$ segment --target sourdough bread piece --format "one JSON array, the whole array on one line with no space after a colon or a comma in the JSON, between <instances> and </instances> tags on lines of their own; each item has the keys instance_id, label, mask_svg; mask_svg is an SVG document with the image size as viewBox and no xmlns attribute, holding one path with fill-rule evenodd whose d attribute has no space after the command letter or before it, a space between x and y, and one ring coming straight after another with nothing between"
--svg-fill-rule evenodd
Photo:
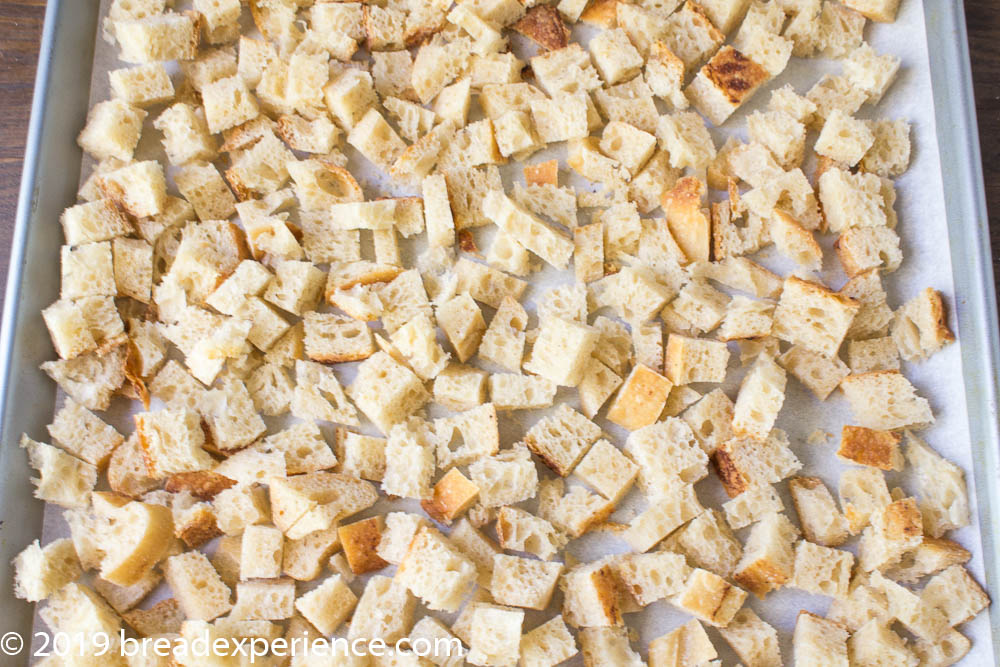
<instances>
[{"instance_id":1,"label":"sourdough bread piece","mask_svg":"<svg viewBox=\"0 0 1000 667\"><path fill-rule=\"evenodd\" d=\"M841 443L837 455L842 460L886 470L902 470L904 465L903 455L899 447L902 437L897 433L854 426L846 425L842 428Z\"/></svg>"},{"instance_id":2,"label":"sourdough bread piece","mask_svg":"<svg viewBox=\"0 0 1000 667\"><path fill-rule=\"evenodd\" d=\"M622 536L636 552L643 553L649 550L676 529L702 512L703 508L695 493L693 485L688 484L678 487L671 493L663 495L632 520Z\"/></svg>"},{"instance_id":3,"label":"sourdough bread piece","mask_svg":"<svg viewBox=\"0 0 1000 667\"><path fill-rule=\"evenodd\" d=\"M520 662L526 667L553 667L571 658L578 653L575 639L567 627L562 615L558 615L523 635L520 644Z\"/></svg>"},{"instance_id":4,"label":"sourdough bread piece","mask_svg":"<svg viewBox=\"0 0 1000 667\"><path fill-rule=\"evenodd\" d=\"M14 568L14 592L18 598L31 602L37 602L47 598L64 586L77 579L82 573L82 568L71 539L60 539L49 543L43 548L36 539L17 555L13 562Z\"/></svg>"},{"instance_id":5,"label":"sourdough bread piece","mask_svg":"<svg viewBox=\"0 0 1000 667\"><path fill-rule=\"evenodd\" d=\"M423 601L432 610L457 611L466 593L475 581L477 572L474 563L456 549L444 536L432 527L424 526L417 531L399 567L395 579Z\"/></svg>"},{"instance_id":6,"label":"sourdough bread piece","mask_svg":"<svg viewBox=\"0 0 1000 667\"><path fill-rule=\"evenodd\" d=\"M222 581L217 571L203 554L195 550L168 558L164 563L163 570L165 579L186 618L210 621L230 611L233 605L230 601L230 589Z\"/></svg>"},{"instance_id":7,"label":"sourdough bread piece","mask_svg":"<svg viewBox=\"0 0 1000 667\"><path fill-rule=\"evenodd\" d=\"M767 665L782 664L778 634L774 627L764 621L749 607L741 608L727 626L718 630L720 634L747 667L763 667Z\"/></svg>"},{"instance_id":8,"label":"sourdough bread piece","mask_svg":"<svg viewBox=\"0 0 1000 667\"><path fill-rule=\"evenodd\" d=\"M860 307L854 300L831 291L822 285L792 276L786 279L774 316L773 335L794 344L800 344L813 351L831 357L836 355L856 313Z\"/></svg>"},{"instance_id":9,"label":"sourdough bread piece","mask_svg":"<svg viewBox=\"0 0 1000 667\"><path fill-rule=\"evenodd\" d=\"M719 656L710 638L698 619L692 619L670 632L651 641L649 647L649 664L653 667L666 667L670 665L685 664L711 664Z\"/></svg>"},{"instance_id":10,"label":"sourdough bread piece","mask_svg":"<svg viewBox=\"0 0 1000 667\"><path fill-rule=\"evenodd\" d=\"M770 513L753 525L743 551L743 555L735 570L734 580L755 594L761 600L771 591L781 587L790 582L794 574L795 557L794 550L795 541L799 533L783 513Z\"/></svg>"},{"instance_id":11,"label":"sourdough bread piece","mask_svg":"<svg viewBox=\"0 0 1000 667\"><path fill-rule=\"evenodd\" d=\"M905 454L916 475L917 488L920 499L919 505L923 519L924 533L939 539L946 531L967 526L970 520L968 495L963 470L958 466L940 456L926 443L908 431Z\"/></svg>"},{"instance_id":12,"label":"sourdough bread piece","mask_svg":"<svg viewBox=\"0 0 1000 667\"><path fill-rule=\"evenodd\" d=\"M746 600L747 592L729 583L714 573L701 569L694 569L689 576L683 590L673 599L673 603L699 620L719 628L723 628L729 625Z\"/></svg>"},{"instance_id":13,"label":"sourdough bread piece","mask_svg":"<svg viewBox=\"0 0 1000 667\"><path fill-rule=\"evenodd\" d=\"M848 375L841 383L841 387L860 425L869 428L891 430L907 427L921 428L934 422L934 418L928 401L918 395L914 386L898 371L874 371L866 373Z\"/></svg>"},{"instance_id":14,"label":"sourdough bread piece","mask_svg":"<svg viewBox=\"0 0 1000 667\"><path fill-rule=\"evenodd\" d=\"M848 641L850 634L847 629L835 622L805 611L800 611L797 618L793 638L793 653L796 664L837 665L848 665Z\"/></svg>"},{"instance_id":15,"label":"sourdough bread piece","mask_svg":"<svg viewBox=\"0 0 1000 667\"><path fill-rule=\"evenodd\" d=\"M800 540L795 547L795 557L794 576L789 585L814 594L843 599L848 595L852 569L854 562L854 555L850 552L819 545L807 540Z\"/></svg>"},{"instance_id":16,"label":"sourdough bread piece","mask_svg":"<svg viewBox=\"0 0 1000 667\"><path fill-rule=\"evenodd\" d=\"M493 560L493 570L490 591L495 600L500 604L539 610L545 609L548 605L563 569L563 564L556 562L546 562L515 556L496 554Z\"/></svg>"},{"instance_id":17,"label":"sourdough bread piece","mask_svg":"<svg viewBox=\"0 0 1000 667\"><path fill-rule=\"evenodd\" d=\"M653 499L663 496L670 496L683 485L692 484L708 475L707 466L708 458L688 424L679 418L669 418L630 433L623 450L638 466L638 485L646 496Z\"/></svg>"},{"instance_id":18,"label":"sourdough bread piece","mask_svg":"<svg viewBox=\"0 0 1000 667\"><path fill-rule=\"evenodd\" d=\"M919 294L908 301L896 311L891 327L892 338L899 350L900 356L906 361L920 361L941 349L944 345L953 342L955 338L948 326L947 315L941 293L931 288L925 288Z\"/></svg>"},{"instance_id":19,"label":"sourdough bread piece","mask_svg":"<svg viewBox=\"0 0 1000 667\"><path fill-rule=\"evenodd\" d=\"M581 564L571 568L563 574L560 584L563 595L562 616L569 625L579 628L621 626L623 622L619 602L620 588L612 566L603 561Z\"/></svg>"}]
</instances>

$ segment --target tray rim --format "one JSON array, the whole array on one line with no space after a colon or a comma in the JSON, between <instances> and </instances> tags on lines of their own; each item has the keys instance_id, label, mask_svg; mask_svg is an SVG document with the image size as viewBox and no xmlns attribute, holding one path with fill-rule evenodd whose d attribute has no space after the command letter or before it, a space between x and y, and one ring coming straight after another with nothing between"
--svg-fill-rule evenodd
<instances>
[{"instance_id":1,"label":"tray rim","mask_svg":"<svg viewBox=\"0 0 1000 667\"><path fill-rule=\"evenodd\" d=\"M927 39L941 48L928 50L937 132L942 172L956 295L955 309L962 341L962 359L979 514L980 532L987 591L1000 591L1000 540L990 532L1000 517L1000 426L997 397L1000 391L1000 341L985 192L963 0L949 3L923 1ZM35 312L26 312L23 294L31 233L39 223L39 202L46 170L44 151L46 142L45 119L59 103L63 90L51 86L72 55L88 92L93 58L85 58L68 44L67 34L94 38L100 3L49 0L46 9L20 186L0 334L0 416L0 467L25 470L26 458L10 433L36 432L47 422L41 421L34 429L22 428L26 416L13 414L20 397L12 383L22 363L13 356L25 346L22 328ZM0 612L6 616L3 632L14 631L29 639L33 618L26 603L13 597L11 559L32 539L41 536L41 520L35 521L0 521L0 571L3 581L0 593ZM27 508L26 514L41 516L41 503L27 500L20 492L27 480L17 485L10 476L0 479L0 517L7 507ZM991 603L989 616L994 654L1000 649L1000 611ZM61 164L74 186L80 166ZM30 659L27 651L4 662L11 665L20 657L26 665ZM87 32L80 27L94 26Z\"/></svg>"}]
</instances>

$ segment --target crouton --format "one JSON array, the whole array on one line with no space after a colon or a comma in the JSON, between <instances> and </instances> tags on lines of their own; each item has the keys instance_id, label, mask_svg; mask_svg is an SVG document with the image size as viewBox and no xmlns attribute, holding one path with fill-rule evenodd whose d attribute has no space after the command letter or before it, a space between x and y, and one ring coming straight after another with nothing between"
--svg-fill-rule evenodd
<instances>
[{"instance_id":1,"label":"crouton","mask_svg":"<svg viewBox=\"0 0 1000 667\"><path fill-rule=\"evenodd\" d=\"M396 579L416 596L420 597L429 608L448 611L456 611L476 576L476 568L470 560L459 552L435 529L423 526L416 534L397 572Z\"/></svg>"},{"instance_id":2,"label":"crouton","mask_svg":"<svg viewBox=\"0 0 1000 667\"><path fill-rule=\"evenodd\" d=\"M727 46L718 51L700 71L689 85L685 93L691 103L715 125L720 126L741 106L753 96L759 87L771 78L771 73L761 65L731 46Z\"/></svg>"},{"instance_id":3,"label":"crouton","mask_svg":"<svg viewBox=\"0 0 1000 667\"><path fill-rule=\"evenodd\" d=\"M190 551L185 553L168 558L163 565L164 577L184 615L190 619L211 620L232 610L229 587L224 584L215 569L204 554L196 551Z\"/></svg>"},{"instance_id":4,"label":"crouton","mask_svg":"<svg viewBox=\"0 0 1000 667\"><path fill-rule=\"evenodd\" d=\"M785 511L781 499L771 485L763 485L749 489L726 502L723 505L727 521L733 529L739 529L761 520L764 517L771 513L779 513Z\"/></svg>"},{"instance_id":5,"label":"crouton","mask_svg":"<svg viewBox=\"0 0 1000 667\"><path fill-rule=\"evenodd\" d=\"M911 433L907 433L906 457L916 473L917 485L920 496L920 510L923 516L924 532L938 539L948 530L963 527L970 523L968 497L963 469L937 454L931 447Z\"/></svg>"},{"instance_id":6,"label":"crouton","mask_svg":"<svg viewBox=\"0 0 1000 667\"><path fill-rule=\"evenodd\" d=\"M714 626L723 628L728 626L745 601L748 593L737 587L733 586L717 575L706 570L694 569L688 579L683 590L675 597L675 604L700 620Z\"/></svg>"},{"instance_id":7,"label":"crouton","mask_svg":"<svg viewBox=\"0 0 1000 667\"><path fill-rule=\"evenodd\" d=\"M848 538L848 526L846 518L839 511L828 489L818 477L794 477L789 482L789 488L804 535L809 541L825 546L838 546Z\"/></svg>"},{"instance_id":8,"label":"crouton","mask_svg":"<svg viewBox=\"0 0 1000 667\"><path fill-rule=\"evenodd\" d=\"M60 539L51 542L44 547L40 547L38 540L34 541L18 554L14 561L14 592L17 598L32 602L37 602L47 598L67 584L77 579L83 572L71 539Z\"/></svg>"},{"instance_id":9,"label":"crouton","mask_svg":"<svg viewBox=\"0 0 1000 667\"><path fill-rule=\"evenodd\" d=\"M516 21L510 28L533 41L545 50L552 51L566 47L569 42L569 31L555 7L544 5L539 5L530 8L523 17Z\"/></svg>"},{"instance_id":10,"label":"crouton","mask_svg":"<svg viewBox=\"0 0 1000 667\"><path fill-rule=\"evenodd\" d=\"M347 393L358 406L376 425L384 433L388 433L393 425L401 421L425 404L430 396L417 376L411 371L394 360L384 352L376 352L359 366L356 380L347 388Z\"/></svg>"},{"instance_id":11,"label":"crouton","mask_svg":"<svg viewBox=\"0 0 1000 667\"><path fill-rule=\"evenodd\" d=\"M853 318L860 307L856 301L833 292L821 285L792 276L786 279L779 303L775 311L773 331L774 335L795 344L800 344L813 351L832 357L836 355Z\"/></svg>"},{"instance_id":12,"label":"crouton","mask_svg":"<svg viewBox=\"0 0 1000 667\"><path fill-rule=\"evenodd\" d=\"M927 400L917 395L915 387L898 371L875 371L871 372L847 376L840 385L860 425L869 428L891 430L907 427L919 428L934 422L934 418Z\"/></svg>"},{"instance_id":13,"label":"crouton","mask_svg":"<svg viewBox=\"0 0 1000 667\"><path fill-rule=\"evenodd\" d=\"M725 628L719 628L719 632L744 664L750 665L781 664L781 655L777 630L761 619L752 609L745 607L741 608Z\"/></svg>"},{"instance_id":14,"label":"crouton","mask_svg":"<svg viewBox=\"0 0 1000 667\"><path fill-rule=\"evenodd\" d=\"M891 326L892 337L903 359L910 361L924 359L940 349L946 344L954 341L954 337L948 326L946 313L941 293L931 288L925 288L915 297L908 301L896 311L894 320Z\"/></svg>"},{"instance_id":15,"label":"crouton","mask_svg":"<svg viewBox=\"0 0 1000 667\"><path fill-rule=\"evenodd\" d=\"M692 338L671 333L668 337L665 354L666 360L665 364L666 376L675 386L699 382L723 382L729 359L729 352L724 342Z\"/></svg>"},{"instance_id":16,"label":"crouton","mask_svg":"<svg viewBox=\"0 0 1000 667\"><path fill-rule=\"evenodd\" d=\"M338 528L338 535L342 548L351 570L354 574L358 575L382 569L389 564L377 552L383 529L384 517L377 516L343 525Z\"/></svg>"},{"instance_id":17,"label":"crouton","mask_svg":"<svg viewBox=\"0 0 1000 667\"><path fill-rule=\"evenodd\" d=\"M329 528L336 520L348 517L369 507L374 503L378 495L375 489L370 483L341 474L325 472L315 472L284 478L271 478L268 488L274 525L283 531L289 539L300 539L312 532Z\"/></svg>"},{"instance_id":18,"label":"crouton","mask_svg":"<svg viewBox=\"0 0 1000 667\"><path fill-rule=\"evenodd\" d=\"M653 667L664 667L677 664L709 664L719 655L698 619L692 619L668 633L652 640L649 645L649 664Z\"/></svg>"},{"instance_id":19,"label":"crouton","mask_svg":"<svg viewBox=\"0 0 1000 667\"><path fill-rule=\"evenodd\" d=\"M575 469L577 475L612 503L617 503L629 490L639 471L638 466L607 440L601 439L594 443Z\"/></svg>"},{"instance_id":20,"label":"crouton","mask_svg":"<svg viewBox=\"0 0 1000 667\"><path fill-rule=\"evenodd\" d=\"M843 460L874 467L883 470L902 470L904 464L903 455L899 448L899 444L902 438L899 434L889 431L870 429L862 427L845 425L842 431L840 447L837 452L837 456Z\"/></svg>"},{"instance_id":21,"label":"crouton","mask_svg":"<svg viewBox=\"0 0 1000 667\"><path fill-rule=\"evenodd\" d=\"M843 233L837 240L834 247L845 271L850 278L870 269L883 269L887 272L895 271L902 262L902 253L899 246L900 242L899 236L891 229L883 227L852 227Z\"/></svg>"},{"instance_id":22,"label":"crouton","mask_svg":"<svg viewBox=\"0 0 1000 667\"><path fill-rule=\"evenodd\" d=\"M789 476L801 468L801 464L789 448L787 435L779 429L774 429L764 441L751 438L735 438L720 445L714 453L714 461L720 477L728 494L732 498L756 486L776 483Z\"/></svg>"},{"instance_id":23,"label":"crouton","mask_svg":"<svg viewBox=\"0 0 1000 667\"><path fill-rule=\"evenodd\" d=\"M703 509L695 494L693 486L689 484L680 485L669 491L647 509L632 520L623 537L637 552L642 553L648 551L660 541L683 524L698 515Z\"/></svg>"},{"instance_id":24,"label":"crouton","mask_svg":"<svg viewBox=\"0 0 1000 667\"><path fill-rule=\"evenodd\" d=\"M575 639L570 633L562 616L558 615L523 635L520 644L520 661L527 667L542 667L550 665L555 665L572 657L578 652Z\"/></svg>"},{"instance_id":25,"label":"crouton","mask_svg":"<svg viewBox=\"0 0 1000 667\"><path fill-rule=\"evenodd\" d=\"M899 562L905 552L917 547L923 541L922 518L916 500L912 498L902 498L874 510L870 517L870 526L864 529L859 552L859 564L863 571L880 570Z\"/></svg>"},{"instance_id":26,"label":"crouton","mask_svg":"<svg viewBox=\"0 0 1000 667\"><path fill-rule=\"evenodd\" d=\"M743 555L735 570L733 579L762 599L769 592L790 582L794 574L795 557L794 546L798 531L783 514L773 513L765 516L753 526L744 548Z\"/></svg>"},{"instance_id":27,"label":"crouton","mask_svg":"<svg viewBox=\"0 0 1000 667\"><path fill-rule=\"evenodd\" d=\"M563 575L560 586L564 594L562 614L567 623L577 628L618 626L622 624L621 610L618 603L619 587L612 566L601 561L573 567Z\"/></svg>"},{"instance_id":28,"label":"crouton","mask_svg":"<svg viewBox=\"0 0 1000 667\"><path fill-rule=\"evenodd\" d=\"M696 482L706 476L708 458L687 423L677 418L670 418L631 432L627 438L624 450L639 466L638 479L639 486L648 497L655 498L662 493L672 495L679 486Z\"/></svg>"},{"instance_id":29,"label":"crouton","mask_svg":"<svg viewBox=\"0 0 1000 667\"><path fill-rule=\"evenodd\" d=\"M800 611L797 617L793 639L793 652L796 663L807 664L848 664L848 646L849 632L842 625L806 611Z\"/></svg>"},{"instance_id":30,"label":"crouton","mask_svg":"<svg viewBox=\"0 0 1000 667\"><path fill-rule=\"evenodd\" d=\"M690 167L697 169L706 167L716 156L716 149L712 139L700 116L692 112L674 112L676 113L661 116L656 129L657 136L663 147L669 152L671 165L676 168Z\"/></svg>"}]
</instances>

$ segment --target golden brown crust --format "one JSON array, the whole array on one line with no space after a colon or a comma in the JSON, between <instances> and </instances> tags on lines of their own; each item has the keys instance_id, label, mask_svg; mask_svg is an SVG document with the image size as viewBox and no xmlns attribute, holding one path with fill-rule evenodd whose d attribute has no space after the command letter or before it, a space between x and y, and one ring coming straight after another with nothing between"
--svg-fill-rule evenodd
<instances>
[{"instance_id":1,"label":"golden brown crust","mask_svg":"<svg viewBox=\"0 0 1000 667\"><path fill-rule=\"evenodd\" d=\"M622 0L592 0L581 14L580 21L607 29L611 29L617 26L617 11L619 4L623 4Z\"/></svg>"},{"instance_id":2,"label":"golden brown crust","mask_svg":"<svg viewBox=\"0 0 1000 667\"><path fill-rule=\"evenodd\" d=\"M935 339L942 343L947 343L954 342L955 338L953 334L948 327L946 310L941 293L933 288L925 288L924 292L930 305L931 315L934 325Z\"/></svg>"},{"instance_id":3,"label":"golden brown crust","mask_svg":"<svg viewBox=\"0 0 1000 667\"><path fill-rule=\"evenodd\" d=\"M381 538L382 525L379 517L373 517L339 527L338 533L345 556L353 573L358 575L384 568L388 563L379 556L376 550Z\"/></svg>"},{"instance_id":4,"label":"golden brown crust","mask_svg":"<svg viewBox=\"0 0 1000 667\"><path fill-rule=\"evenodd\" d=\"M661 199L661 204L665 212L668 227L675 240L689 262L700 261L709 261L712 242L710 221L702 209L702 202L707 189L704 182L695 177L686 177L678 180L672 189L664 193Z\"/></svg>"},{"instance_id":5,"label":"golden brown crust","mask_svg":"<svg viewBox=\"0 0 1000 667\"><path fill-rule=\"evenodd\" d=\"M456 468L452 468L438 481L433 490L433 495L431 499L421 501L421 506L431 518L442 523L449 524L459 515L470 507L478 499L479 490L478 486L468 479Z\"/></svg>"},{"instance_id":6,"label":"golden brown crust","mask_svg":"<svg viewBox=\"0 0 1000 667\"><path fill-rule=\"evenodd\" d=\"M642 364L636 364L607 412L607 419L629 430L635 430L654 423L659 417L671 388L672 384L666 377Z\"/></svg>"},{"instance_id":7,"label":"golden brown crust","mask_svg":"<svg viewBox=\"0 0 1000 667\"><path fill-rule=\"evenodd\" d=\"M461 251L475 255L479 255L479 250L475 242L475 239L470 229L462 229L457 234L457 239L459 247Z\"/></svg>"},{"instance_id":8,"label":"golden brown crust","mask_svg":"<svg viewBox=\"0 0 1000 667\"><path fill-rule=\"evenodd\" d=\"M767 70L749 58L730 46L726 46L717 53L701 71L725 97L731 104L736 105L742 104L757 88L768 80L770 76Z\"/></svg>"},{"instance_id":9,"label":"golden brown crust","mask_svg":"<svg viewBox=\"0 0 1000 667\"><path fill-rule=\"evenodd\" d=\"M361 361L369 357L374 353L374 349L366 353L336 354L317 354L309 355L309 359L319 362L329 364L357 361Z\"/></svg>"},{"instance_id":10,"label":"golden brown crust","mask_svg":"<svg viewBox=\"0 0 1000 667\"><path fill-rule=\"evenodd\" d=\"M748 483L728 451L728 443L724 443L715 452L712 457L719 477L729 497L734 498L748 489Z\"/></svg>"},{"instance_id":11,"label":"golden brown crust","mask_svg":"<svg viewBox=\"0 0 1000 667\"><path fill-rule=\"evenodd\" d=\"M553 159L532 165L525 165L523 169L525 180L528 185L558 185L558 161Z\"/></svg>"},{"instance_id":12,"label":"golden brown crust","mask_svg":"<svg viewBox=\"0 0 1000 667\"><path fill-rule=\"evenodd\" d=\"M887 539L891 541L904 541L923 534L923 527L922 516L915 498L905 498L894 502L887 506L884 512L884 532Z\"/></svg>"},{"instance_id":13,"label":"golden brown crust","mask_svg":"<svg viewBox=\"0 0 1000 667\"><path fill-rule=\"evenodd\" d=\"M708 31L711 39L717 43L721 43L725 41L725 36L713 23L700 5L692 0L688 0L685 4L684 10L692 12L692 18L695 25Z\"/></svg>"},{"instance_id":14,"label":"golden brown crust","mask_svg":"<svg viewBox=\"0 0 1000 667\"><path fill-rule=\"evenodd\" d=\"M248 149L258 142L261 137L270 132L274 132L276 128L274 121L264 115L260 115L255 118L245 122L235 127L223 131L223 143L219 150L221 152L229 152Z\"/></svg>"},{"instance_id":15,"label":"golden brown crust","mask_svg":"<svg viewBox=\"0 0 1000 667\"><path fill-rule=\"evenodd\" d=\"M734 579L742 586L762 600L770 591L787 583L790 578L788 573L765 559L759 559L734 575Z\"/></svg>"},{"instance_id":16,"label":"golden brown crust","mask_svg":"<svg viewBox=\"0 0 1000 667\"><path fill-rule=\"evenodd\" d=\"M172 493L187 492L201 500L210 501L219 493L235 485L236 481L215 472L206 470L173 474L166 481L164 489Z\"/></svg>"},{"instance_id":17,"label":"golden brown crust","mask_svg":"<svg viewBox=\"0 0 1000 667\"><path fill-rule=\"evenodd\" d=\"M899 444L902 438L899 434L889 431L871 429L858 426L845 425L842 430L841 443L837 456L864 465L886 470L893 470L900 469L902 465L901 456L899 452Z\"/></svg>"},{"instance_id":18,"label":"golden brown crust","mask_svg":"<svg viewBox=\"0 0 1000 667\"><path fill-rule=\"evenodd\" d=\"M175 525L175 536L179 538L190 548L197 548L213 539L222 535L222 531L218 527L214 513L208 507L202 507L192 514L183 525Z\"/></svg>"},{"instance_id":19,"label":"golden brown crust","mask_svg":"<svg viewBox=\"0 0 1000 667\"><path fill-rule=\"evenodd\" d=\"M512 29L530 39L546 50L555 50L568 46L570 32L564 23L557 9L551 5L537 5L527 11L525 16L512 25Z\"/></svg>"},{"instance_id":20,"label":"golden brown crust","mask_svg":"<svg viewBox=\"0 0 1000 667\"><path fill-rule=\"evenodd\" d=\"M619 603L620 595L618 580L611 565L605 565L590 574L602 615L608 620L610 625L621 625L623 622L621 610Z\"/></svg>"}]
</instances>

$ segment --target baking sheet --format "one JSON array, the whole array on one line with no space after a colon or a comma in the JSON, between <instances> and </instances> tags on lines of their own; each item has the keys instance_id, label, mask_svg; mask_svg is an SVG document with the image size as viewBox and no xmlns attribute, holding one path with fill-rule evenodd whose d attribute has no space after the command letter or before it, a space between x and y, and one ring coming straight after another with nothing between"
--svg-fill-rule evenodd
<instances>
[{"instance_id":1,"label":"baking sheet","mask_svg":"<svg viewBox=\"0 0 1000 667\"><path fill-rule=\"evenodd\" d=\"M945 203L923 6L919 0L906 0L894 25L869 24L865 38L880 52L890 52L903 60L901 75L878 108L864 107L861 117L908 118L912 124L913 158L910 170L897 180L899 227L905 258L902 268L885 279L891 307L897 306L926 286L938 288L954 303L955 291L951 258L942 241L949 236ZM967 470L973 525L949 535L974 552L969 568L981 583L984 579L983 553L978 531L978 508L969 435L969 421L961 363L963 331L959 331L959 341L921 364L904 364L904 372L932 403L938 423L920 434L938 451ZM778 425L789 433L796 453L805 466L800 474L819 475L834 489L842 466L834 456L837 436L825 445L809 445L805 439L817 428L838 435L841 425L852 421L844 399L838 393L822 404L792 378ZM798 608L825 614L830 600L786 588L770 595L763 603L751 597L748 604L780 631L784 658L791 660L791 633ZM749 111L766 106L770 91L789 83L802 94L826 71L838 72L839 64L817 60L793 59L788 69L734 116L721 130L713 131L719 146L730 132L745 137L744 118ZM661 600L627 620L639 630L642 654L649 641L684 622L688 617ZM982 615L961 629L975 642L964 664L994 664L988 618ZM582 560L629 550L624 542L603 534L586 536L570 545L569 551ZM99 40L95 52L91 104L108 97L106 71L119 66L113 48ZM369 198L386 192L384 177L371 171L348 147L353 172L360 175ZM503 443L515 442L544 412L516 413L502 425ZM546 287L572 281L572 273L547 270L533 276L527 302L531 303ZM713 475L696 486L702 504L716 507L726 499ZM837 289L844 282L827 237L823 282ZM44 541L64 533L60 512L49 508L45 515ZM795 268L771 250L760 254L760 261L783 276ZM633 492L614 517L625 521L644 507L638 492ZM145 157L157 154L158 133L148 128L137 156ZM125 432L129 431L128 408L121 400L115 406L113 421ZM402 507L415 510L415 503L389 504L384 500L357 518ZM724 386L732 398L742 372L734 355L729 381ZM624 443L624 431L602 419L597 420L617 444ZM729 665L736 660L719 634L708 630ZM888 474L889 484L913 491L908 475ZM552 614L529 612L524 626L527 631ZM520 178L514 166L502 168L507 190ZM349 366L336 369L345 386L353 378L353 369ZM476 232L481 248L489 248L489 229ZM513 50L527 56L531 49L514 37ZM561 389L558 398L576 404L574 391ZM552 150L533 155L531 163L562 151ZM573 174L567 182L581 189L587 186ZM796 521L789 498L785 495L786 513ZM586 42L587 31L578 27L575 36ZM391 187L388 194L404 194L407 190ZM363 580L352 585L356 593L361 592ZM157 114L155 110L147 120L147 126ZM743 541L748 530L737 532ZM109 0L103 0L102 17ZM444 414L433 409L429 416Z\"/></svg>"}]
</instances>

